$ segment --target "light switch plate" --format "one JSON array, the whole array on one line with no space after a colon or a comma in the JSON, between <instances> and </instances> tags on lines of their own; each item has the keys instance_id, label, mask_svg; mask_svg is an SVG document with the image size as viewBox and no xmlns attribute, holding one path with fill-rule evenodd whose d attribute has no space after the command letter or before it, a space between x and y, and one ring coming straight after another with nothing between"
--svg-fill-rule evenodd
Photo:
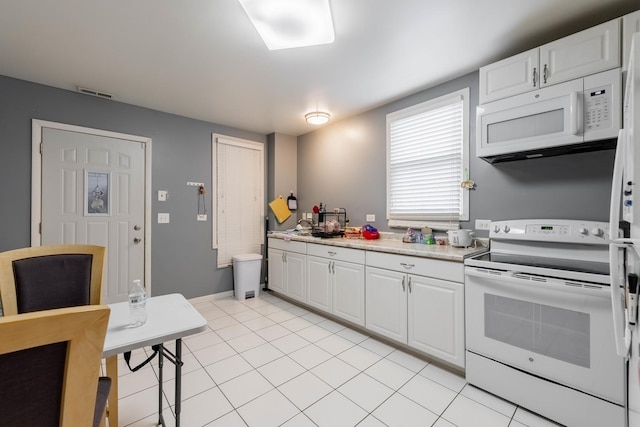
<instances>
[{"instance_id":1,"label":"light switch plate","mask_svg":"<svg viewBox=\"0 0 640 427\"><path fill-rule=\"evenodd\" d=\"M169 223L170 221L170 214L168 213L158 213L158 223Z\"/></svg>"},{"instance_id":2,"label":"light switch plate","mask_svg":"<svg viewBox=\"0 0 640 427\"><path fill-rule=\"evenodd\" d=\"M158 201L166 201L168 197L168 191L163 190L159 190L158 193Z\"/></svg>"},{"instance_id":3,"label":"light switch plate","mask_svg":"<svg viewBox=\"0 0 640 427\"><path fill-rule=\"evenodd\" d=\"M366 221L369 222L375 222L376 218L375 220L375 214L367 214L366 217Z\"/></svg>"}]
</instances>

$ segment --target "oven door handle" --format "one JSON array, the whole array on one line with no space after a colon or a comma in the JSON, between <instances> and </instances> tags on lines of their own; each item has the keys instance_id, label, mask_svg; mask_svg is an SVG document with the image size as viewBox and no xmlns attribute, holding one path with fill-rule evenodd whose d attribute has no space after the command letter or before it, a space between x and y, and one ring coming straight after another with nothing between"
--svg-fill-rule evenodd
<instances>
[{"instance_id":1,"label":"oven door handle","mask_svg":"<svg viewBox=\"0 0 640 427\"><path fill-rule=\"evenodd\" d=\"M530 287L548 291L564 292L573 294L586 295L603 298L609 298L609 293L608 286L589 285L583 286L577 281L554 279L545 279L545 281L529 280L524 279L525 275L534 279L535 275L513 271L495 271L473 267L465 267L465 275L481 278L486 280Z\"/></svg>"},{"instance_id":2,"label":"oven door handle","mask_svg":"<svg viewBox=\"0 0 640 427\"><path fill-rule=\"evenodd\" d=\"M631 343L631 333L629 328L628 313L624 305L625 290L624 275L620 277L620 249L627 249L627 245L619 243L612 243L609 250L610 266L610 286L612 310L614 333L617 354L622 357L628 357Z\"/></svg>"}]
</instances>

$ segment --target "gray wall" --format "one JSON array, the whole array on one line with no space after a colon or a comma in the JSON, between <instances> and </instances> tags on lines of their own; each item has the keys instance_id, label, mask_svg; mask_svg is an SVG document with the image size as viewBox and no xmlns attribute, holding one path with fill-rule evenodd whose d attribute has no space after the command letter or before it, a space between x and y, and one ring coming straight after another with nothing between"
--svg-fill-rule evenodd
<instances>
[{"instance_id":1,"label":"gray wall","mask_svg":"<svg viewBox=\"0 0 640 427\"><path fill-rule=\"evenodd\" d=\"M188 298L231 290L233 285L231 268L216 269L216 251L212 250L212 221L214 214L211 210L212 181L211 174L211 134L217 133L266 143L267 136L107 100L6 77L0 75L0 201L0 251L30 246L31 190L31 119L33 118L148 137L152 138L152 187L153 191L152 220L152 252L151 267L152 291L155 296L179 291ZM210 219L206 222L195 221L197 202L193 187L186 187L186 181L204 182L207 189L206 208ZM170 224L156 224L157 212L168 212L172 215ZM157 202L157 190L169 190L169 201Z\"/></svg>"},{"instance_id":2,"label":"gray wall","mask_svg":"<svg viewBox=\"0 0 640 427\"><path fill-rule=\"evenodd\" d=\"M267 197L268 203L280 195L286 200L292 191L295 196L297 192L297 137L275 133L268 135L267 140L268 162ZM297 212L294 211L290 217L280 224L271 210L267 207L267 212L269 223L269 229L279 231L294 228L297 224Z\"/></svg>"},{"instance_id":3,"label":"gray wall","mask_svg":"<svg viewBox=\"0 0 640 427\"><path fill-rule=\"evenodd\" d=\"M375 226L381 230L389 230L386 224L386 142L385 138L386 114L466 87L470 87L470 177L478 187L470 192L470 221L461 223L464 228L475 228L475 219L559 218L607 221L614 150L527 160L491 165L475 156L475 111L478 104L478 73L474 72L351 118L324 127L316 131L298 137L298 197L300 212L308 210L315 204L325 201L330 207L346 207L352 226L365 224L365 214L376 214ZM479 232L479 237L489 232Z\"/></svg>"}]
</instances>

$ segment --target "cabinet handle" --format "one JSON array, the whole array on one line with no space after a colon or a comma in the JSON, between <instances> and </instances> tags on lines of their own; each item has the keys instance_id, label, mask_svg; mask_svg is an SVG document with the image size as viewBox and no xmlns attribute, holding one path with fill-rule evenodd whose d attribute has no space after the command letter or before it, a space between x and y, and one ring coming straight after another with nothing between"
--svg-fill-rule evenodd
<instances>
[{"instance_id":1,"label":"cabinet handle","mask_svg":"<svg viewBox=\"0 0 640 427\"><path fill-rule=\"evenodd\" d=\"M400 263L401 267L402 266L406 269L410 269L416 266L414 264L404 263Z\"/></svg>"},{"instance_id":2,"label":"cabinet handle","mask_svg":"<svg viewBox=\"0 0 640 427\"><path fill-rule=\"evenodd\" d=\"M537 68L534 67L533 70L532 81L533 79L533 87L536 87L537 75Z\"/></svg>"},{"instance_id":3,"label":"cabinet handle","mask_svg":"<svg viewBox=\"0 0 640 427\"><path fill-rule=\"evenodd\" d=\"M547 83L548 75L548 69L547 64L544 65L543 76L544 81L545 85Z\"/></svg>"},{"instance_id":4,"label":"cabinet handle","mask_svg":"<svg viewBox=\"0 0 640 427\"><path fill-rule=\"evenodd\" d=\"M282 255L282 261L285 262L286 262L286 252L283 252Z\"/></svg>"},{"instance_id":5,"label":"cabinet handle","mask_svg":"<svg viewBox=\"0 0 640 427\"><path fill-rule=\"evenodd\" d=\"M410 294L412 292L411 287L411 277L409 277L408 280L408 288Z\"/></svg>"},{"instance_id":6,"label":"cabinet handle","mask_svg":"<svg viewBox=\"0 0 640 427\"><path fill-rule=\"evenodd\" d=\"M331 260L328 265L328 270L331 275L332 270L331 272Z\"/></svg>"},{"instance_id":7,"label":"cabinet handle","mask_svg":"<svg viewBox=\"0 0 640 427\"><path fill-rule=\"evenodd\" d=\"M328 254L331 256L335 256L336 254L336 252L330 251L328 251Z\"/></svg>"},{"instance_id":8,"label":"cabinet handle","mask_svg":"<svg viewBox=\"0 0 640 427\"><path fill-rule=\"evenodd\" d=\"M335 274L335 262L331 262L332 266L332 273Z\"/></svg>"},{"instance_id":9,"label":"cabinet handle","mask_svg":"<svg viewBox=\"0 0 640 427\"><path fill-rule=\"evenodd\" d=\"M403 276L402 281L402 287L404 293L405 291L405 282L406 276Z\"/></svg>"}]
</instances>

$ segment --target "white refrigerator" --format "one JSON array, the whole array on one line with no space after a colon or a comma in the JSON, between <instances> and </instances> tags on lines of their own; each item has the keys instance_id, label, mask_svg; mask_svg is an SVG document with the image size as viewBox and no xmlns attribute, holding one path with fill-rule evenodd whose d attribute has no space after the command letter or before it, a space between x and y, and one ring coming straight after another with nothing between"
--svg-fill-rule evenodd
<instances>
[{"instance_id":1,"label":"white refrigerator","mask_svg":"<svg viewBox=\"0 0 640 427\"><path fill-rule=\"evenodd\" d=\"M619 229L620 219L629 222L629 237L614 239L610 249L611 285L612 306L614 321L614 333L618 355L628 359L628 402L630 427L640 427L640 329L638 319L638 278L640 274L640 197L636 198L640 191L640 33L636 33L633 37L624 93L623 116L623 129L620 130L616 152L613 176L610 212L610 223L611 231ZM639 171L636 184L635 170Z\"/></svg>"}]
</instances>

